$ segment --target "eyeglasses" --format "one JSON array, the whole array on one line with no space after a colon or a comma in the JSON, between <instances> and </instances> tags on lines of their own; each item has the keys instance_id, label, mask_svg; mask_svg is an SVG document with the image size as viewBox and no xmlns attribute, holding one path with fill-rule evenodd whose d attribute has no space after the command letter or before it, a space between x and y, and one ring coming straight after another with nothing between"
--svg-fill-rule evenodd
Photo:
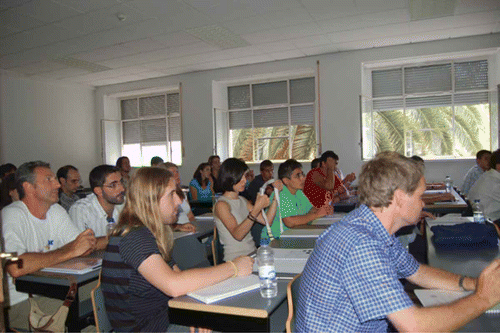
<instances>
[{"instance_id":1,"label":"eyeglasses","mask_svg":"<svg viewBox=\"0 0 500 333\"><path fill-rule=\"evenodd\" d=\"M115 181L109 184L103 184L102 187L106 187L111 189L114 190L116 189L120 186L124 187L124 185L125 183L123 179L120 179L120 181Z\"/></svg>"}]
</instances>

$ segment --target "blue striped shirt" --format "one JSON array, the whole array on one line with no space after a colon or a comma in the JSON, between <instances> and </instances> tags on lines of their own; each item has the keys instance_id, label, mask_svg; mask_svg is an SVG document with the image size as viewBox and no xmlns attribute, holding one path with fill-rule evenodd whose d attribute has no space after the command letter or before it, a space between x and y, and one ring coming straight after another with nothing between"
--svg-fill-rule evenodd
<instances>
[{"instance_id":1,"label":"blue striped shirt","mask_svg":"<svg viewBox=\"0 0 500 333\"><path fill-rule=\"evenodd\" d=\"M123 237L111 237L103 258L102 274L101 280L106 309L111 324L115 331L123 332L127 331L132 332L142 331L155 332L165 332L169 326L168 307L168 300L171 298L149 283L138 271L139 265L151 255L160 253L153 235L146 227L141 227L131 231Z\"/></svg>"},{"instance_id":2,"label":"blue striped shirt","mask_svg":"<svg viewBox=\"0 0 500 333\"><path fill-rule=\"evenodd\" d=\"M376 216L367 206L362 205L336 224L334 224L317 239L316 246L307 263L301 280L296 323L298 332L383 332L387 330L386 315L411 307L413 303L406 293L399 279L413 275L419 268L418 262L406 251L395 237L390 235Z\"/></svg>"}]
</instances>

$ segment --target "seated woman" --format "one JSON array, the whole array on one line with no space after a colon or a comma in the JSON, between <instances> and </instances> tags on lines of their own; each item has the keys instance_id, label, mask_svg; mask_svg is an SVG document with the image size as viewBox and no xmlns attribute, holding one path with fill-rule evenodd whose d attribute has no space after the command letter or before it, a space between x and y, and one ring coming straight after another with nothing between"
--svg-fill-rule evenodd
<instances>
[{"instance_id":1,"label":"seated woman","mask_svg":"<svg viewBox=\"0 0 500 333\"><path fill-rule=\"evenodd\" d=\"M201 163L197 168L189 185L190 193L190 200L194 201L205 202L211 202L214 191L213 190L213 184L211 176L211 169L209 163Z\"/></svg>"},{"instance_id":2,"label":"seated woman","mask_svg":"<svg viewBox=\"0 0 500 333\"><path fill-rule=\"evenodd\" d=\"M146 167L139 170L131 179L127 193L126 203L119 220L110 237L108 246L103 258L101 282L108 316L115 331L166 332L169 326L168 301L171 297L176 297L197 289L217 283L233 276L249 275L252 270L253 260L248 257L239 257L230 262L212 267L193 269L182 271L172 262L170 255L173 245L173 237L171 229L164 226L175 222L178 208L181 202L177 191L179 190L171 173L162 168Z\"/></svg>"},{"instance_id":3,"label":"seated woman","mask_svg":"<svg viewBox=\"0 0 500 333\"><path fill-rule=\"evenodd\" d=\"M232 260L240 255L248 254L256 250L255 244L250 232L254 223L266 224L262 216L262 209L266 208L269 204L269 198L265 195L258 194L255 204L254 206L246 199L238 194L245 189L246 179L246 174L248 167L245 163L238 159L234 158L229 158L222 163L219 176L219 185L223 193L215 205L214 210L215 223L217 227L220 240L224 247L224 261ZM267 213L268 222L272 223L276 211L277 203L274 199ZM276 181L272 185L280 190L283 188L281 181Z\"/></svg>"}]
</instances>

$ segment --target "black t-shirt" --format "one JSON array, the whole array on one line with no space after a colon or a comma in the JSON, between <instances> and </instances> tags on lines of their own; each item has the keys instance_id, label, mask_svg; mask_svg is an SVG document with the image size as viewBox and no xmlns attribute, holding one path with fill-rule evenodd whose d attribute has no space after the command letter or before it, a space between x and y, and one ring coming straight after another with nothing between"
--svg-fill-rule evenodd
<instances>
[{"instance_id":1,"label":"black t-shirt","mask_svg":"<svg viewBox=\"0 0 500 333\"><path fill-rule=\"evenodd\" d=\"M153 254L160 254L153 234L145 227L140 227L121 237L111 237L103 258L102 277L102 289L105 300L106 309L110 321L115 331L134 331L165 332L169 326L168 309L168 300L171 298L149 283L137 270L141 263Z\"/></svg>"}]
</instances>

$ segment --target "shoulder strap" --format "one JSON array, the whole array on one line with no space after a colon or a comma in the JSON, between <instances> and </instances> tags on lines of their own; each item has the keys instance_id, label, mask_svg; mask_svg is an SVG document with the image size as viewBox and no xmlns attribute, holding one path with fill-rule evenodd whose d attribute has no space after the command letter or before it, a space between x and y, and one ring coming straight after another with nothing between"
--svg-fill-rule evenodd
<instances>
[{"instance_id":1,"label":"shoulder strap","mask_svg":"<svg viewBox=\"0 0 500 333\"><path fill-rule=\"evenodd\" d=\"M70 284L70 286L67 294L66 295L63 305L69 307L75 299L76 294L77 290L77 283L76 279L73 275L69 274L61 274L46 272L36 271L38 272L30 273L33 275L52 278L65 279L69 280ZM32 295L30 292L29 296L32 297Z\"/></svg>"}]
</instances>

